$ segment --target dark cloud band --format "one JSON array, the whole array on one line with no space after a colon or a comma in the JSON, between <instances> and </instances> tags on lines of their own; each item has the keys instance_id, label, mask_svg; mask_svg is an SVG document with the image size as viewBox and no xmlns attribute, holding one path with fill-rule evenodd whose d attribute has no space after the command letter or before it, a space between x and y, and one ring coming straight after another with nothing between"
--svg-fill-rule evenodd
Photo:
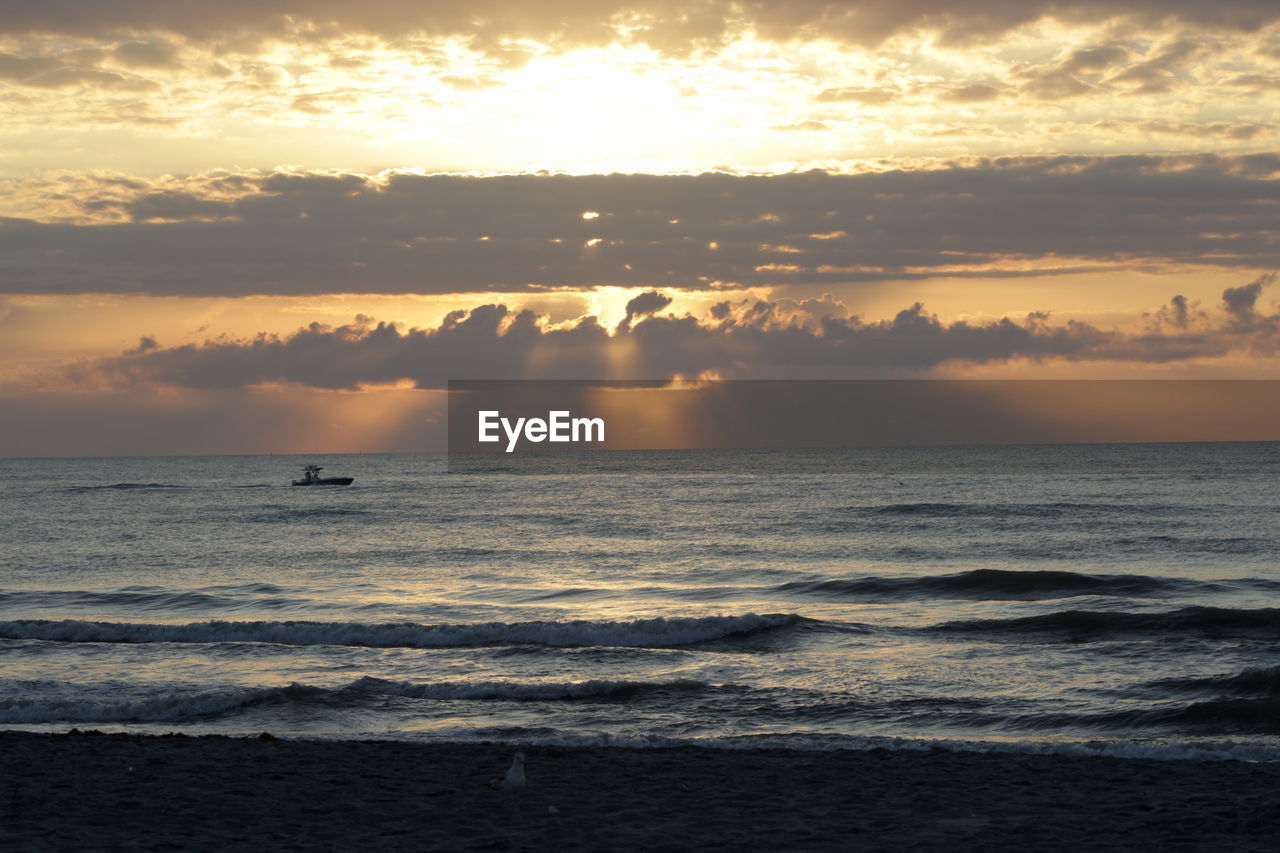
<instances>
[{"instance_id":1,"label":"dark cloud band","mask_svg":"<svg viewBox=\"0 0 1280 853\"><path fill-rule=\"evenodd\" d=\"M972 0L963 4L933 0L712 0L559 0L536 2L509 0L472 0L466 3L371 0L355 4L338 0L229 0L218 3L175 0L43 0L0 4L0 30L12 33L96 34L103 32L169 32L194 40L239 41L282 37L373 34L396 40L413 33L470 38L487 47L500 48L503 39L525 38L587 44L606 44L619 38L620 31L659 47L686 50L699 43L715 42L737 32L752 31L766 38L788 39L816 34L870 45L902 32L919 30L939 33L945 43L992 37L1045 17L1092 20L1124 18L1152 21L1173 19L1194 25L1253 30L1277 19L1280 11L1270 0L1076 0Z\"/></svg>"},{"instance_id":2,"label":"dark cloud band","mask_svg":"<svg viewBox=\"0 0 1280 853\"><path fill-rule=\"evenodd\" d=\"M778 285L815 285L953 276L1035 275L1088 266L1145 266L1167 263L1253 269L1280 267L1274 225L1280 194L1280 154L1234 156L1056 156L986 159L849 175L815 172L767 176L545 175L474 177L398 173L379 179L350 174L315 173L229 176L192 180L189 190L155 189L142 180L79 189L85 215L115 215L125 221L93 225L0 219L0 293L139 293L187 295L516 292L613 286L693 290Z\"/></svg>"}]
</instances>

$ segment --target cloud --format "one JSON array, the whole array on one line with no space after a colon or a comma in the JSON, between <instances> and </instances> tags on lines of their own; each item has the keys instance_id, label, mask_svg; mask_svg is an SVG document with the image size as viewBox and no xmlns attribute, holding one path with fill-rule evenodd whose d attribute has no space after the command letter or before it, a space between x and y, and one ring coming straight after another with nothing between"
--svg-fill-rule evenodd
<instances>
[{"instance_id":1,"label":"cloud","mask_svg":"<svg viewBox=\"0 0 1280 853\"><path fill-rule=\"evenodd\" d=\"M1145 134L1157 134L1188 137L1194 139L1208 139L1213 138L1235 140L1247 140L1276 132L1276 125L1245 122L1175 122L1155 120L1135 121L1109 120L1092 123L1090 128L1115 132Z\"/></svg>"},{"instance_id":2,"label":"cloud","mask_svg":"<svg viewBox=\"0 0 1280 853\"><path fill-rule=\"evenodd\" d=\"M1197 303L1193 303L1186 297L1182 295L1175 295L1166 306L1162 306L1156 313L1144 315L1149 322L1151 331L1158 333L1167 330L1175 330L1186 331L1195 323L1200 323L1208 320L1208 314L1200 309Z\"/></svg>"},{"instance_id":3,"label":"cloud","mask_svg":"<svg viewBox=\"0 0 1280 853\"><path fill-rule=\"evenodd\" d=\"M172 69L180 67L179 50L175 45L167 41L158 39L143 41L129 41L119 44L112 52L112 56L117 62L130 68L161 69Z\"/></svg>"},{"instance_id":4,"label":"cloud","mask_svg":"<svg viewBox=\"0 0 1280 853\"><path fill-rule=\"evenodd\" d=\"M1227 85L1249 89L1255 92L1275 91L1280 90L1280 76L1276 76L1256 73L1238 75L1226 81Z\"/></svg>"},{"instance_id":5,"label":"cloud","mask_svg":"<svg viewBox=\"0 0 1280 853\"><path fill-rule=\"evenodd\" d=\"M202 344L160 349L149 339L119 356L72 367L67 375L77 383L109 388L151 384L220 390L278 382L321 389L348 389L407 382L422 388L440 388L450 379L525 378L586 379L647 379L712 375L728 378L844 378L882 371L927 371L945 363L989 364L1016 360L1163 364L1214 358L1235 352L1274 357L1280 344L1280 316L1257 311L1259 294L1276 276L1272 274L1223 292L1223 310L1213 318L1176 296L1139 331L1104 330L1078 321L1055 322L1045 313L1032 313L1019 322L1008 318L987 322L943 322L916 303L884 321L867 322L828 298L803 302L721 302L704 317L651 314L668 304L663 293L646 293L612 332L590 316L554 327L530 310L516 312L497 304L451 313L435 328L404 328L363 317L336 328L314 324L291 335L212 340Z\"/></svg>"},{"instance_id":6,"label":"cloud","mask_svg":"<svg viewBox=\"0 0 1280 853\"><path fill-rule=\"evenodd\" d=\"M1095 86L1062 68L1038 69L1017 74L1026 80L1021 91L1038 100L1052 101L1081 96L1095 91Z\"/></svg>"},{"instance_id":7,"label":"cloud","mask_svg":"<svg viewBox=\"0 0 1280 853\"><path fill-rule=\"evenodd\" d=\"M1157 49L1147 58L1124 69L1112 77L1109 82L1136 84L1129 94L1144 95L1156 95L1166 93L1185 82L1176 75L1196 59L1215 51L1214 46L1204 41L1181 39Z\"/></svg>"},{"instance_id":8,"label":"cloud","mask_svg":"<svg viewBox=\"0 0 1280 853\"><path fill-rule=\"evenodd\" d=\"M887 104L899 97L899 93L891 89L856 89L845 88L841 89L827 89L822 91L814 98L817 103L846 103L850 102L876 106Z\"/></svg>"},{"instance_id":9,"label":"cloud","mask_svg":"<svg viewBox=\"0 0 1280 853\"><path fill-rule=\"evenodd\" d=\"M1275 282L1277 276L1275 272L1266 274L1243 286L1226 289L1223 294L1223 305L1231 319L1231 329L1237 332L1249 333L1269 339L1280 327L1280 315L1265 315L1258 312L1256 306L1259 297L1264 289ZM1274 342L1266 341L1257 343L1254 348L1258 349L1268 343L1274 348Z\"/></svg>"},{"instance_id":10,"label":"cloud","mask_svg":"<svg viewBox=\"0 0 1280 853\"><path fill-rule=\"evenodd\" d=\"M1000 98L1004 93L1002 89L996 86L980 83L976 83L943 90L939 96L941 100L954 103L965 104L988 102Z\"/></svg>"},{"instance_id":11,"label":"cloud","mask_svg":"<svg viewBox=\"0 0 1280 853\"><path fill-rule=\"evenodd\" d=\"M1054 101L1094 94L1122 94L1130 96L1161 96L1192 81L1197 61L1223 52L1227 43L1204 38L1194 39L1184 37L1158 43L1140 55L1123 44L1109 43L1069 50L1053 62L1042 64L1019 63L1011 69L1012 77L1022 80L1021 92L1035 100Z\"/></svg>"},{"instance_id":12,"label":"cloud","mask_svg":"<svg viewBox=\"0 0 1280 853\"><path fill-rule=\"evenodd\" d=\"M123 355L128 356L138 355L159 349L159 345L155 337L151 336L142 336L137 347L125 351Z\"/></svg>"},{"instance_id":13,"label":"cloud","mask_svg":"<svg viewBox=\"0 0 1280 853\"><path fill-rule=\"evenodd\" d=\"M625 307L627 318L639 317L655 313L671 304L672 297L657 291L647 291L628 301Z\"/></svg>"},{"instance_id":14,"label":"cloud","mask_svg":"<svg viewBox=\"0 0 1280 853\"><path fill-rule=\"evenodd\" d=\"M98 58L93 52L72 51L64 55L27 56L9 53L0 53L0 80L21 86L39 89L61 89L84 85L103 89L130 92L150 92L159 89L159 83L140 77L92 67Z\"/></svg>"},{"instance_id":15,"label":"cloud","mask_svg":"<svg viewBox=\"0 0 1280 853\"><path fill-rule=\"evenodd\" d=\"M1123 62L1129 58L1130 50L1123 45L1111 43L1087 48L1074 49L1066 56L1061 65L1062 69L1070 73L1096 73Z\"/></svg>"},{"instance_id":16,"label":"cloud","mask_svg":"<svg viewBox=\"0 0 1280 853\"><path fill-rule=\"evenodd\" d=\"M1198 27L1253 31L1278 19L1280 10L1267 0L1128 0L1119 3L1102 0L978 0L960 5L933 0L780 0L768 3L707 0L694 5L674 0L602 0L593 3L486 0L459 3L370 0L357 4L326 0L231 0L202 4L193 0L44 0L0 6L0 29L10 34L91 35L102 33L169 33L191 40L235 45L298 36L315 39L339 35L371 34L394 40L413 33L468 38L498 54L520 38L575 44L606 44L623 36L671 50L687 50L695 44L713 44L739 32L753 31L765 38L783 41L813 34L871 46L902 32L936 33L944 44L992 38L1045 17L1076 21L1177 21Z\"/></svg>"},{"instance_id":17,"label":"cloud","mask_svg":"<svg viewBox=\"0 0 1280 853\"><path fill-rule=\"evenodd\" d=\"M527 8L490 0L470 4L390 3L380 0L347 9L334 2L230 4L241 15L185 3L49 3L75 19L51 20L42 9L0 9L0 26L9 21L0 76L11 109L3 136L29 166L97 168L106 164L156 174L232 162L263 167L278 163L364 168L429 162L443 168L510 171L716 168L723 165L764 170L783 163L821 166L890 151L904 156L1052 150L1051 123L1069 120L1083 128L1116 115L1116 94L1144 101L1124 111L1133 118L1202 119L1204 104L1213 104L1212 119L1240 126L1266 123L1272 97L1265 83L1274 70L1260 46L1280 32L1280 23L1259 33L1249 27L1271 20L1267 8L1259 19L1180 4L1122 4L1116 18L1100 16L1101 4L1084 2L943 4L934 0L807 3L735 3L534 4ZM1242 133L1188 145L1192 137L1158 139L1140 150L1251 150L1258 140ZM1084 132L1069 140L1072 152L1115 152L1115 136ZM81 135L110 128L109 145L82 145ZM1045 16L1054 20L1008 36L1009 29ZM991 40L975 50L955 51L956 41ZM861 46L896 34L905 38L871 50ZM978 109L987 102L1008 105L1008 110ZM742 50L760 54L744 65Z\"/></svg>"},{"instance_id":18,"label":"cloud","mask_svg":"<svg viewBox=\"0 0 1280 853\"><path fill-rule=\"evenodd\" d=\"M635 321L646 316L655 314L672 303L673 298L661 292L655 290L642 293L627 302L625 308L626 314L617 330L623 332L628 331Z\"/></svg>"},{"instance_id":19,"label":"cloud","mask_svg":"<svg viewBox=\"0 0 1280 853\"><path fill-rule=\"evenodd\" d=\"M179 181L67 178L56 195L62 222L0 217L0 293L102 292L189 295L523 292L615 286L688 290L953 277L1031 275L1111 266L1148 267L1171 263L1257 269L1280 266L1272 210L1280 194L1280 154L1234 155L1049 156L937 161L916 168L849 174L815 172L775 175L521 175L486 177L397 173L376 177L345 173L217 174ZM111 225L66 222L67 207L77 200L84 219L105 218ZM47 182L30 189L16 181L13 196L36 199Z\"/></svg>"}]
</instances>

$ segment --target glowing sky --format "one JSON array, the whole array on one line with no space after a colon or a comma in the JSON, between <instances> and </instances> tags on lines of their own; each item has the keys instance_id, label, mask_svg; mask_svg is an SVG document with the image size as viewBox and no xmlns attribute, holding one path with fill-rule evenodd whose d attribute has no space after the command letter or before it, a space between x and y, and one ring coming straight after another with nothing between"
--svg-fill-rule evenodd
<instances>
[{"instance_id":1,"label":"glowing sky","mask_svg":"<svg viewBox=\"0 0 1280 853\"><path fill-rule=\"evenodd\" d=\"M1280 6L1263 0L979 0L961 5L930 0L439 2L288 0L207 4L176 0L0 2L0 455L425 447L411 424L436 415L441 382L462 377L1276 377L1280 319L1270 282L1278 265Z\"/></svg>"}]
</instances>

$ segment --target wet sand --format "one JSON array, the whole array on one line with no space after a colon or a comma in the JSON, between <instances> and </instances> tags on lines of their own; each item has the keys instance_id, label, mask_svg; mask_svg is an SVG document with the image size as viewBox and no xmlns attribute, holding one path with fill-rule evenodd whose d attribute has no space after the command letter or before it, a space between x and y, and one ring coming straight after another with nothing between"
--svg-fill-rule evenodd
<instances>
[{"instance_id":1,"label":"wet sand","mask_svg":"<svg viewBox=\"0 0 1280 853\"><path fill-rule=\"evenodd\" d=\"M729 751L708 749L526 748L528 785L519 801L484 787L486 780L505 771L515 750L499 746L81 734L44 735L0 732L0 850L218 850L815 850L904 851L1052 850L1275 851L1280 837L1280 764L874 750L866 752Z\"/></svg>"}]
</instances>

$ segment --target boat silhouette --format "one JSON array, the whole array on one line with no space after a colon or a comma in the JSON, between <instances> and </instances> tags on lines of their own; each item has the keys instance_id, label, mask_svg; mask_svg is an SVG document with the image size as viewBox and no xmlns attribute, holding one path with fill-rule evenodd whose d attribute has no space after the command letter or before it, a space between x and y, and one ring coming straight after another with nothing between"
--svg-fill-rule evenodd
<instances>
[{"instance_id":1,"label":"boat silhouette","mask_svg":"<svg viewBox=\"0 0 1280 853\"><path fill-rule=\"evenodd\" d=\"M345 486L351 484L354 478L350 477L321 477L320 473L324 467L313 465L306 465L304 469L304 475L302 479L296 479L291 482L293 486L327 485L338 486Z\"/></svg>"}]
</instances>

